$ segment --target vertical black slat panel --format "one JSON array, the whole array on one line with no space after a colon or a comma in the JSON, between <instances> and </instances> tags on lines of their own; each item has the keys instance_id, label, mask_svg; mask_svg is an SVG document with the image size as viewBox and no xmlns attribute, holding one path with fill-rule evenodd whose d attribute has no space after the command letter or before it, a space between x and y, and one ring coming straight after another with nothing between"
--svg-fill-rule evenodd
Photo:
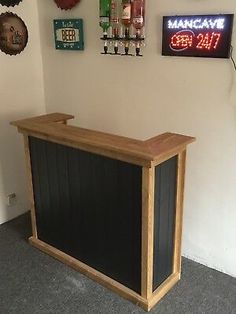
<instances>
[{"instance_id":1,"label":"vertical black slat panel","mask_svg":"<svg viewBox=\"0 0 236 314\"><path fill-rule=\"evenodd\" d=\"M40 155L31 154L32 165L38 165L39 171L33 171L33 181L35 190L36 212L37 217L43 215L44 219L38 224L39 238L44 241L67 253L139 293L141 292L141 229L142 189L142 168L140 167L94 154L37 139L30 138L31 146L35 145L40 150L42 144L46 150L46 162ZM47 178L47 188L40 191L37 187L37 176ZM38 201L38 193L42 199L49 200L50 205L45 208L41 206L42 202ZM48 166L40 165L43 161Z\"/></svg>"},{"instance_id":2,"label":"vertical black slat panel","mask_svg":"<svg viewBox=\"0 0 236 314\"><path fill-rule=\"evenodd\" d=\"M61 202L60 201L60 195L59 184L57 158L57 145L51 145L47 142L45 142L46 151L47 173L48 182L50 198L51 203L50 210L47 211L46 216L46 221L40 226L39 231L39 236L42 240L49 237L51 239L52 243L56 243L57 239L58 232L64 223L60 219L61 216L57 213L60 211ZM51 227L51 224L55 226L53 230ZM45 230L43 234L41 234L41 230ZM55 210L57 207L57 211Z\"/></svg>"},{"instance_id":3,"label":"vertical black slat panel","mask_svg":"<svg viewBox=\"0 0 236 314\"><path fill-rule=\"evenodd\" d=\"M113 241L109 241L107 249L110 253L111 258L106 260L107 268L112 270L112 266L120 262L119 271L116 275L117 281L120 276L127 279L125 281L127 286L131 287L140 285L141 264L139 259L141 248L140 246L141 242L140 224L141 218L139 209L141 201L141 187L139 187L140 195L136 194L138 190L134 187L140 179L137 175L136 171L128 164L119 162L115 163L111 159L106 170L106 182L108 182L108 196L107 205L108 221L113 221L113 224L107 224L107 234L111 234L113 238ZM111 173L117 173L117 177L111 176ZM127 239L129 243L127 246Z\"/></svg>"},{"instance_id":4,"label":"vertical black slat panel","mask_svg":"<svg viewBox=\"0 0 236 314\"><path fill-rule=\"evenodd\" d=\"M173 266L174 235L175 220L176 200L177 178L177 156L176 156L157 166L155 170L155 189L154 212L154 258L153 281L153 290L157 289L160 285L163 282L172 274Z\"/></svg>"},{"instance_id":5,"label":"vertical black slat panel","mask_svg":"<svg viewBox=\"0 0 236 314\"><path fill-rule=\"evenodd\" d=\"M142 209L141 208L140 213L136 213L134 209L139 208L141 202L142 205L142 191L141 190L140 192L140 199L138 198L136 194L137 192L135 188L137 177L136 173L133 173L132 178L132 186L131 190L132 194L131 195L130 200L133 200L132 209L133 207L133 214L130 218L132 222L132 241L133 251L129 252L131 253L132 260L136 260L136 257L140 255L141 250L142 236L142 232L138 233L139 229L138 230L139 226L141 229L142 216L141 211L142 213ZM136 284L137 286L141 277L141 263L136 262L132 265L130 265L130 272L132 272L133 277L136 278ZM136 274L140 274L140 278L136 276ZM142 188L143 187L140 187L140 191ZM141 182L142 184L142 180L141 178ZM137 236L138 234L138 238L137 240ZM138 245L140 242L140 246Z\"/></svg>"},{"instance_id":6,"label":"vertical black slat panel","mask_svg":"<svg viewBox=\"0 0 236 314\"><path fill-rule=\"evenodd\" d=\"M83 248L81 244L81 236L79 236L79 230L81 230L83 223L83 216L84 218L83 211L84 206L83 204L83 200L81 196L81 181L79 175L79 166L80 160L76 149L71 149L68 155L68 177L69 181L70 203L70 219L71 221L70 226L71 230L70 234L71 238L70 240L71 244L70 248L70 252L66 252L75 257L78 247L82 250ZM82 251L82 256L84 253Z\"/></svg>"},{"instance_id":7,"label":"vertical black slat panel","mask_svg":"<svg viewBox=\"0 0 236 314\"><path fill-rule=\"evenodd\" d=\"M127 245L126 250L127 262L128 264L128 260L135 260L135 257L141 249L136 243L141 243L141 232L138 239L136 237L138 231L137 226L139 226L139 222L141 219L135 211L135 207L137 209L141 200L136 196L137 190L136 192L135 186L137 179L134 169L130 168L127 163L126 167L121 166L118 172L121 174L120 179L120 183L117 183L125 186L127 184L124 182L126 179L126 173L128 173L130 180L130 188L126 188L125 192L121 196L122 201L120 206L125 206L126 203L129 208L133 208L134 210L127 212L127 220L124 220L121 215L121 228L125 230L127 234L124 234L123 241L126 241L127 237L129 237L133 247L131 251ZM130 266L129 271L136 279L136 283L138 283L139 277L135 277L135 274L141 273L140 263L134 263L133 265L129 264ZM126 269L123 269L124 273L125 273ZM140 190L140 197L142 193ZM122 250L122 246L120 249Z\"/></svg>"},{"instance_id":8,"label":"vertical black slat panel","mask_svg":"<svg viewBox=\"0 0 236 314\"><path fill-rule=\"evenodd\" d=\"M47 213L50 208L50 198L48 181L47 162L45 150L45 143L40 141L41 140L37 140L36 149L36 151L38 159L37 163L39 176L40 189L41 205L42 210L38 216L36 216L37 219L39 223L39 225L46 224L50 223L49 219L51 218L47 216ZM44 176L39 175L44 172Z\"/></svg>"},{"instance_id":9,"label":"vertical black slat panel","mask_svg":"<svg viewBox=\"0 0 236 314\"><path fill-rule=\"evenodd\" d=\"M36 219L38 226L42 225L46 225L51 222L49 222L50 217L47 214L50 208L50 197L48 181L47 161L46 154L46 143L36 138L34 144L30 139L30 146L32 146L31 159L36 160L36 162L32 164L33 174L35 170L35 190L37 187L38 191L36 197ZM37 207L40 208L40 212L37 211ZM44 176L41 176L41 173L44 173Z\"/></svg>"},{"instance_id":10,"label":"vertical black slat panel","mask_svg":"<svg viewBox=\"0 0 236 314\"><path fill-rule=\"evenodd\" d=\"M68 168L68 155L67 157L68 150L64 147L60 145L57 145L57 170L59 175L58 178L59 189L60 201L60 212L59 214L61 226L60 227L60 240L61 250L66 251L64 250L68 249L68 243L70 243L71 237L71 233L67 231L70 230L70 220L71 222L70 215L70 208L71 204L70 195L69 185ZM70 251L67 252L70 253Z\"/></svg>"}]
</instances>

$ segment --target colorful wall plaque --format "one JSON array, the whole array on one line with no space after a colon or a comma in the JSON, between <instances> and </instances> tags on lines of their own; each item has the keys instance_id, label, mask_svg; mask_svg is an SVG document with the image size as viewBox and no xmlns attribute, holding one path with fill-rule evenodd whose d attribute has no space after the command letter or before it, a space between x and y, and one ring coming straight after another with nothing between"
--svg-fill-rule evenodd
<instances>
[{"instance_id":1,"label":"colorful wall plaque","mask_svg":"<svg viewBox=\"0 0 236 314\"><path fill-rule=\"evenodd\" d=\"M61 50L84 50L84 45L83 24L83 20L81 19L56 19L58 20L54 20L54 28L55 44L55 48Z\"/></svg>"},{"instance_id":2,"label":"colorful wall plaque","mask_svg":"<svg viewBox=\"0 0 236 314\"><path fill-rule=\"evenodd\" d=\"M59 8L66 10L73 8L74 6L78 4L80 0L54 0Z\"/></svg>"},{"instance_id":3,"label":"colorful wall plaque","mask_svg":"<svg viewBox=\"0 0 236 314\"><path fill-rule=\"evenodd\" d=\"M7 12L0 15L0 50L10 55L14 55L18 54L22 52L26 46L28 41L28 33L27 28L25 24L22 19L15 14L14 14L10 12Z\"/></svg>"},{"instance_id":4,"label":"colorful wall plaque","mask_svg":"<svg viewBox=\"0 0 236 314\"><path fill-rule=\"evenodd\" d=\"M221 15L202 15L180 16L167 16L163 17L163 32L162 51L162 55L169 56L186 56L201 57L224 58L230 58L230 51L234 14L223 14Z\"/></svg>"},{"instance_id":5,"label":"colorful wall plaque","mask_svg":"<svg viewBox=\"0 0 236 314\"><path fill-rule=\"evenodd\" d=\"M0 0L0 4L4 6L9 6L7 7L11 6L14 6L19 4L22 0Z\"/></svg>"}]
</instances>

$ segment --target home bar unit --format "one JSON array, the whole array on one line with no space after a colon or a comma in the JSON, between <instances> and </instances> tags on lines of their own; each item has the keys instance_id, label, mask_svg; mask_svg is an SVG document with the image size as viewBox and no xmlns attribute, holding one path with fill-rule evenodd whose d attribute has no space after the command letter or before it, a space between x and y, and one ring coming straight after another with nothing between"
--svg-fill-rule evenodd
<instances>
[{"instance_id":1,"label":"home bar unit","mask_svg":"<svg viewBox=\"0 0 236 314\"><path fill-rule=\"evenodd\" d=\"M144 141L119 136L68 125L67 123L73 116L59 113L45 115L12 122L23 135L28 176L31 206L32 236L29 240L32 245L116 292L148 311L180 280L181 269L181 247L186 146L196 140L192 137L170 133L165 133Z\"/></svg>"}]
</instances>

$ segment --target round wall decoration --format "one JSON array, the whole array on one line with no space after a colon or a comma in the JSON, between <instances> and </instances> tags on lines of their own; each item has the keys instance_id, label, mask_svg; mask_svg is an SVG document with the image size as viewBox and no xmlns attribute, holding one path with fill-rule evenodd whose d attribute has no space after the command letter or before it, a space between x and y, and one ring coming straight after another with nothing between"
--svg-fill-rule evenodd
<instances>
[{"instance_id":1,"label":"round wall decoration","mask_svg":"<svg viewBox=\"0 0 236 314\"><path fill-rule=\"evenodd\" d=\"M7 7L11 6L14 6L19 4L22 0L0 0L0 4L4 6L9 6Z\"/></svg>"},{"instance_id":2,"label":"round wall decoration","mask_svg":"<svg viewBox=\"0 0 236 314\"><path fill-rule=\"evenodd\" d=\"M80 0L54 0L59 8L66 10L70 9L80 2Z\"/></svg>"},{"instance_id":3,"label":"round wall decoration","mask_svg":"<svg viewBox=\"0 0 236 314\"><path fill-rule=\"evenodd\" d=\"M7 54L11 55L15 55L20 53L23 51L27 44L28 40L28 33L27 28L25 24L22 19L15 14L14 14L10 12L7 12L0 15L0 50Z\"/></svg>"}]
</instances>

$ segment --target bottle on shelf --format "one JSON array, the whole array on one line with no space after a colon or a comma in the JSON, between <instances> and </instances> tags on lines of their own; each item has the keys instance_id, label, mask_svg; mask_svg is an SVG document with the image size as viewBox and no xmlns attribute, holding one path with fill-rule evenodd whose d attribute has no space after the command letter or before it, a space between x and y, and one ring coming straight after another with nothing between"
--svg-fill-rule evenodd
<instances>
[{"instance_id":1,"label":"bottle on shelf","mask_svg":"<svg viewBox=\"0 0 236 314\"><path fill-rule=\"evenodd\" d=\"M110 16L111 0L100 0L100 25L103 31L103 38L105 39L107 38L108 34L108 30L110 26ZM106 55L108 51L108 44L107 40L105 40L104 43L104 51Z\"/></svg>"},{"instance_id":2,"label":"bottle on shelf","mask_svg":"<svg viewBox=\"0 0 236 314\"><path fill-rule=\"evenodd\" d=\"M120 14L121 0L111 0L110 17L110 24L112 28L112 35L115 40L114 45L114 50L115 54L118 54L118 43L120 27Z\"/></svg>"},{"instance_id":3,"label":"bottle on shelf","mask_svg":"<svg viewBox=\"0 0 236 314\"><path fill-rule=\"evenodd\" d=\"M123 27L124 25L125 33L125 37L128 38L129 38L129 35L131 23L132 22L131 17L131 0L122 0L122 5L121 20Z\"/></svg>"},{"instance_id":4,"label":"bottle on shelf","mask_svg":"<svg viewBox=\"0 0 236 314\"><path fill-rule=\"evenodd\" d=\"M129 50L130 44L128 40L130 37L130 27L132 22L131 15L131 0L122 0L121 13L121 22L124 28L125 32L125 37L127 40L125 43L125 55L127 55L129 54Z\"/></svg>"},{"instance_id":5,"label":"bottle on shelf","mask_svg":"<svg viewBox=\"0 0 236 314\"><path fill-rule=\"evenodd\" d=\"M145 24L145 0L133 0L132 7L132 24L136 31L136 37L139 38L141 37L141 32Z\"/></svg>"},{"instance_id":6,"label":"bottle on shelf","mask_svg":"<svg viewBox=\"0 0 236 314\"><path fill-rule=\"evenodd\" d=\"M132 5L132 24L135 30L136 34L136 40L137 38L136 45L136 55L139 56L140 56L141 44L141 40L137 40L140 39L141 39L142 30L143 30L145 23L145 0L133 0Z\"/></svg>"}]
</instances>

